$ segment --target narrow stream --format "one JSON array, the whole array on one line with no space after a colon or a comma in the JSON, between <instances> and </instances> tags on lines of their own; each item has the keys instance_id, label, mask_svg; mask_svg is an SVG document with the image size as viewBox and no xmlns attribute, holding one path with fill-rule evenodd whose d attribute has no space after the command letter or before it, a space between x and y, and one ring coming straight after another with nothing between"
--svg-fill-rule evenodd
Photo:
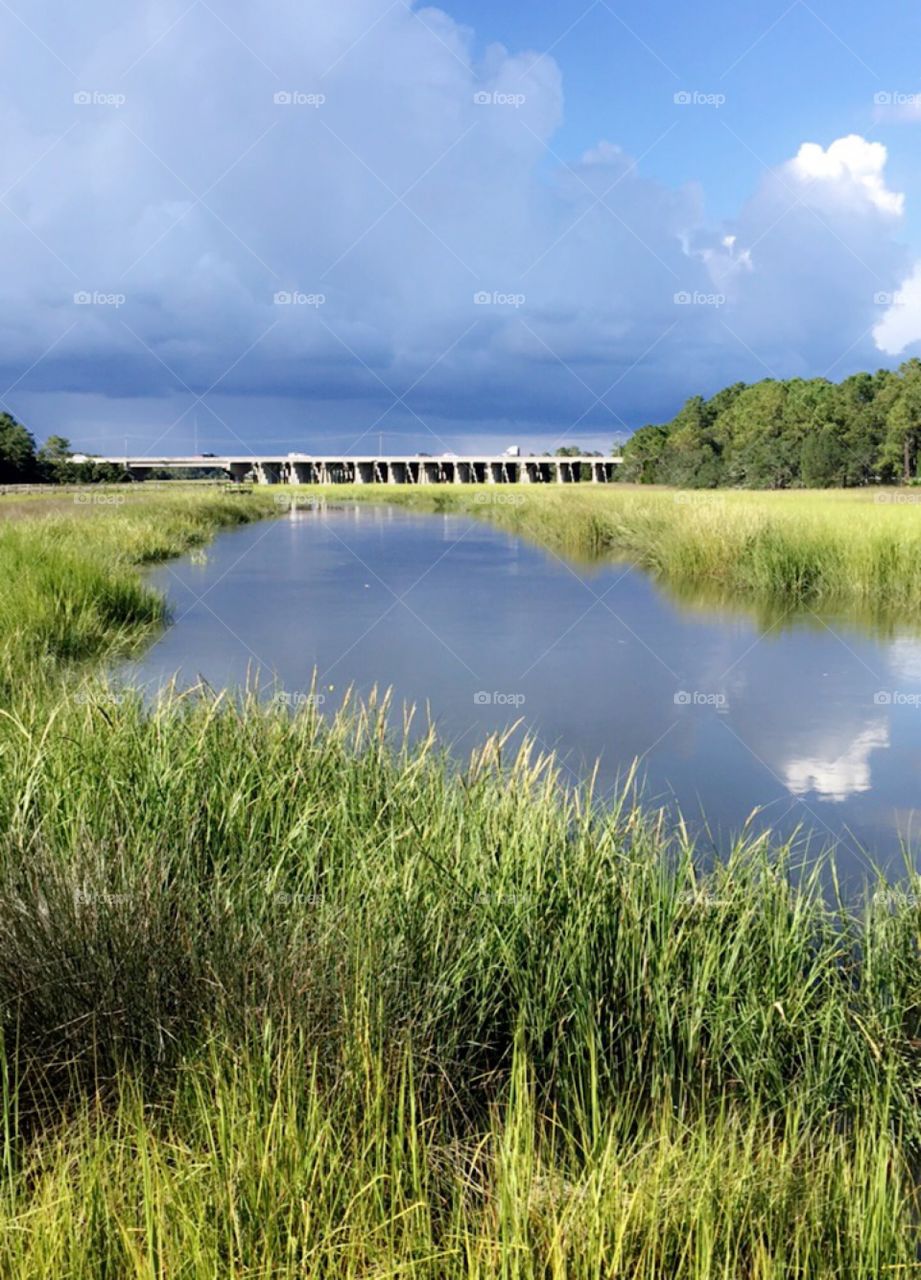
<instances>
[{"instance_id":1,"label":"narrow stream","mask_svg":"<svg viewBox=\"0 0 921 1280\"><path fill-rule=\"evenodd\" d=\"M755 824L786 836L801 828L817 848L835 841L842 872L859 879L871 859L895 868L903 842L915 843L915 811L921 777L921 638L876 635L853 622L814 619L762 625L742 613L675 602L640 572L613 564L586 570L466 515L417 515L385 506L344 506L289 515L222 534L206 553L157 568L151 578L170 597L174 622L148 651L119 674L154 687L177 672L186 684L202 676L214 687L242 684L257 675L261 686L292 705L308 693L315 670L324 710L334 709L349 684L360 693L391 685L396 699L428 709L443 738L463 754L490 732L517 721L543 745L558 751L567 778L580 779L600 760L599 785L611 788L638 756L649 803L677 805L703 838L724 847L756 808Z\"/></svg>"}]
</instances>

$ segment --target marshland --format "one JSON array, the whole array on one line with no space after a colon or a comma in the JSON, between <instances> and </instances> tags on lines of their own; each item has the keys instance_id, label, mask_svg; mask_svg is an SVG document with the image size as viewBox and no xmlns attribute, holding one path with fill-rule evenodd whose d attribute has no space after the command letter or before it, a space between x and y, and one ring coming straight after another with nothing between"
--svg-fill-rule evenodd
<instances>
[{"instance_id":1,"label":"marshland","mask_svg":"<svg viewBox=\"0 0 921 1280\"><path fill-rule=\"evenodd\" d=\"M921 978L918 966L918 877L910 863L866 880L860 896L836 891L836 856L748 830L705 859L689 828L649 802L630 774L601 797L537 742L498 731L450 752L419 708L414 719L387 693L284 700L187 681L151 695L124 680L183 610L149 569L289 517L276 492L231 497L185 486L97 490L96 500L0 508L0 569L14 589L0 603L0 1002L3 1042L3 1172L0 1184L0 1270L4 1275L573 1277L858 1276L907 1273L917 1262ZM910 489L852 493L696 494L626 488L600 492L384 494L417 510L477 516L580 570L588 558L635 566L676 598L692 588L752 615L844 612L883 628L917 622L921 597L917 519ZM356 501L380 494L303 491L296 502Z\"/></svg>"}]
</instances>

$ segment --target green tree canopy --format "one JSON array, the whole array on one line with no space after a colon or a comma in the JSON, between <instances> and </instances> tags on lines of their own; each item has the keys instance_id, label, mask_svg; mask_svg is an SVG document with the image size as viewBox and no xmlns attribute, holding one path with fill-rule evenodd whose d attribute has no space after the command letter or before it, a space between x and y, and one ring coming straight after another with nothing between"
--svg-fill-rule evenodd
<instances>
[{"instance_id":1,"label":"green tree canopy","mask_svg":"<svg viewBox=\"0 0 921 1280\"><path fill-rule=\"evenodd\" d=\"M0 483L22 483L36 480L37 468L34 438L28 430L7 412L2 412L0 416Z\"/></svg>"},{"instance_id":2,"label":"green tree canopy","mask_svg":"<svg viewBox=\"0 0 921 1280\"><path fill-rule=\"evenodd\" d=\"M76 468L71 460L73 452L69 440L62 436L53 434L47 438L37 453L37 466L41 477L45 482L56 483L70 482L75 479Z\"/></svg>"},{"instance_id":3,"label":"green tree canopy","mask_svg":"<svg viewBox=\"0 0 921 1280\"><path fill-rule=\"evenodd\" d=\"M710 397L693 396L669 423L641 427L623 446L624 463L618 478L638 483L663 483L686 487L713 487L719 485L760 488L855 486L878 481L914 481L921 464L921 361L911 358L898 369L855 374L836 385L823 378L766 379L751 385L736 383Z\"/></svg>"}]
</instances>

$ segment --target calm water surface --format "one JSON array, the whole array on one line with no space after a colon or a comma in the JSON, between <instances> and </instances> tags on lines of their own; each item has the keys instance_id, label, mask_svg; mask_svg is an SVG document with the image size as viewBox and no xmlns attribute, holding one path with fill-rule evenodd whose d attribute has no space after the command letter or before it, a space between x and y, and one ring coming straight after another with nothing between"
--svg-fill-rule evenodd
<instances>
[{"instance_id":1,"label":"calm water surface","mask_svg":"<svg viewBox=\"0 0 921 1280\"><path fill-rule=\"evenodd\" d=\"M442 736L463 753L490 732L520 719L541 744L558 750L568 776L582 777L597 758L603 786L610 786L640 757L649 801L676 806L721 847L759 806L757 823L785 834L804 827L815 843L839 842L839 862L850 875L863 874L865 848L879 861L895 864L903 840L914 845L921 762L921 638L876 636L846 621L810 617L767 627L742 614L681 606L640 572L617 564L586 570L466 516L418 515L383 507L347 507L294 513L219 536L202 564L188 558L157 569L151 578L170 598L175 621L164 635L122 675L155 686L177 672L187 684L202 676L214 687L241 684L253 675L292 702L309 689L314 670L330 710L350 683L361 693L392 685L396 699L429 708Z\"/></svg>"}]
</instances>

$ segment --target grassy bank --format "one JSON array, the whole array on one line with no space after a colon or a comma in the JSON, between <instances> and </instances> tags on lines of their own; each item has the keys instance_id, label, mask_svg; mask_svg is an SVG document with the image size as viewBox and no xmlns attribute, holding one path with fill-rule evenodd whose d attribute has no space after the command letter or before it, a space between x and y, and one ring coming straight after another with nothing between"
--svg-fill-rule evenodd
<instances>
[{"instance_id":1,"label":"grassy bank","mask_svg":"<svg viewBox=\"0 0 921 1280\"><path fill-rule=\"evenodd\" d=\"M241 498L178 488L176 493L152 488L148 491L94 487L80 492L33 494L25 500L13 494L0 499L0 578L11 588L0 594L0 695L8 700L16 685L70 661L96 659L137 646L163 625L166 616L163 598L143 584L137 568L181 554L207 542L216 532L279 511L269 494Z\"/></svg>"},{"instance_id":2,"label":"grassy bank","mask_svg":"<svg viewBox=\"0 0 921 1280\"><path fill-rule=\"evenodd\" d=\"M158 495L135 506L24 520L0 533L0 563L29 575L28 609L0 613L7 677L0 720L0 1008L3 1141L0 1169L0 1275L14 1277L541 1277L854 1277L907 1274L917 1261L921 982L917 880L878 889L858 912L829 911L815 876L790 882L783 851L750 844L704 875L684 839L625 798L604 813L558 784L551 762L487 742L460 771L446 768L437 743L388 739L381 708L349 707L331 724L306 703L293 717L277 706L180 695L151 708L73 663L139 641L161 616L133 566L183 548L264 507L201 495Z\"/></svg>"},{"instance_id":3,"label":"grassy bank","mask_svg":"<svg viewBox=\"0 0 921 1280\"><path fill-rule=\"evenodd\" d=\"M634 563L674 590L781 611L789 609L843 610L884 621L921 619L921 489L757 492L744 491L682 491L623 486L592 488L578 486L424 488L357 486L303 489L299 492L349 500L386 501L412 509L457 512L481 517L563 554L588 559L608 556Z\"/></svg>"}]
</instances>

